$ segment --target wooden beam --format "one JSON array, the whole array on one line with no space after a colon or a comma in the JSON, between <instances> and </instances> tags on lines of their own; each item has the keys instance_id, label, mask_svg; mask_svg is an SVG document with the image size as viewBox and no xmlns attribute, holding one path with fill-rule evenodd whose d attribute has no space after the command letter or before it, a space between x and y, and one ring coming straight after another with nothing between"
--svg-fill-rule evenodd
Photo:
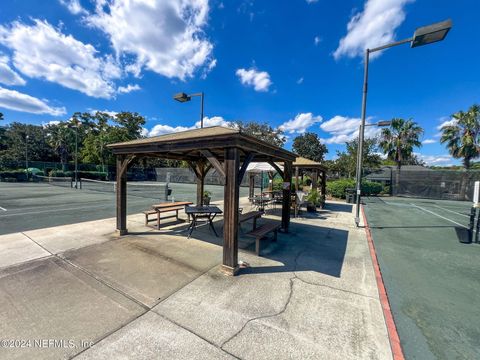
<instances>
[{"instance_id":1,"label":"wooden beam","mask_svg":"<svg viewBox=\"0 0 480 360\"><path fill-rule=\"evenodd\" d=\"M239 152L238 148L225 148L225 173L224 198L224 234L222 271L229 275L235 275L238 271L238 220L239 198L239 183L238 179L239 157Z\"/></svg>"},{"instance_id":2,"label":"wooden beam","mask_svg":"<svg viewBox=\"0 0 480 360\"><path fill-rule=\"evenodd\" d=\"M197 178L199 178L201 176L198 171L197 168L196 163L192 161L186 161L190 168L194 173Z\"/></svg>"},{"instance_id":3,"label":"wooden beam","mask_svg":"<svg viewBox=\"0 0 480 360\"><path fill-rule=\"evenodd\" d=\"M217 158L208 150L200 150L200 153L206 157L207 159L213 166L216 170L221 176L225 177L225 172L223 166Z\"/></svg>"},{"instance_id":4,"label":"wooden beam","mask_svg":"<svg viewBox=\"0 0 480 360\"><path fill-rule=\"evenodd\" d=\"M242 181L248 166L253 159L255 155L254 153L248 153L245 158L241 167L239 171L238 178L239 176L239 185Z\"/></svg>"},{"instance_id":5,"label":"wooden beam","mask_svg":"<svg viewBox=\"0 0 480 360\"><path fill-rule=\"evenodd\" d=\"M284 177L284 173L277 164L273 161L269 160L268 162L271 166L275 168L275 170L279 173L281 177L285 180Z\"/></svg>"},{"instance_id":6,"label":"wooden beam","mask_svg":"<svg viewBox=\"0 0 480 360\"><path fill-rule=\"evenodd\" d=\"M289 229L290 219L291 197L291 189L292 167L292 162L286 161L284 164L284 178L283 189L282 212L282 227L284 232L288 233Z\"/></svg>"},{"instance_id":7,"label":"wooden beam","mask_svg":"<svg viewBox=\"0 0 480 360\"><path fill-rule=\"evenodd\" d=\"M295 167L295 189L297 193L299 190L299 168L297 167Z\"/></svg>"},{"instance_id":8,"label":"wooden beam","mask_svg":"<svg viewBox=\"0 0 480 360\"><path fill-rule=\"evenodd\" d=\"M128 233L127 226L127 178L126 174L127 170L127 166L132 159L127 158L126 156L121 155L116 157L116 166L117 170L116 179L116 210L117 230L120 235L125 235Z\"/></svg>"}]
</instances>

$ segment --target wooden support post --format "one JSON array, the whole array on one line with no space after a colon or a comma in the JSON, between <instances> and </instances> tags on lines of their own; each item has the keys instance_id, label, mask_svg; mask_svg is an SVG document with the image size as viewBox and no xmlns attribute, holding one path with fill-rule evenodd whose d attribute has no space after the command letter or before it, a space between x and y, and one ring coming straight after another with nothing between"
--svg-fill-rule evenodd
<instances>
[{"instance_id":1,"label":"wooden support post","mask_svg":"<svg viewBox=\"0 0 480 360\"><path fill-rule=\"evenodd\" d=\"M250 173L249 176L249 198L253 198L254 196L255 179L255 175L254 173Z\"/></svg>"},{"instance_id":2,"label":"wooden support post","mask_svg":"<svg viewBox=\"0 0 480 360\"><path fill-rule=\"evenodd\" d=\"M196 166L198 166L197 187L197 206L203 206L204 202L203 200L204 198L203 193L204 195L204 187L205 171L205 167L203 163L200 163Z\"/></svg>"},{"instance_id":3,"label":"wooden support post","mask_svg":"<svg viewBox=\"0 0 480 360\"><path fill-rule=\"evenodd\" d=\"M225 173L224 198L224 234L222 271L229 275L235 275L238 271L238 220L239 198L239 184L238 180L239 160L239 150L236 148L226 148L224 165Z\"/></svg>"},{"instance_id":4,"label":"wooden support post","mask_svg":"<svg viewBox=\"0 0 480 360\"><path fill-rule=\"evenodd\" d=\"M318 170L316 169L315 168L312 172L312 190L314 189L318 191Z\"/></svg>"},{"instance_id":5,"label":"wooden support post","mask_svg":"<svg viewBox=\"0 0 480 360\"><path fill-rule=\"evenodd\" d=\"M290 218L291 196L291 191L292 169L292 162L285 161L284 164L283 191L282 214L282 227L284 232L288 233L289 226L290 222Z\"/></svg>"},{"instance_id":6,"label":"wooden support post","mask_svg":"<svg viewBox=\"0 0 480 360\"><path fill-rule=\"evenodd\" d=\"M117 228L117 232L121 235L125 235L128 233L127 226L127 177L126 175L127 171L128 159L122 155L118 155L116 161L117 174L116 175L116 208Z\"/></svg>"},{"instance_id":7,"label":"wooden support post","mask_svg":"<svg viewBox=\"0 0 480 360\"><path fill-rule=\"evenodd\" d=\"M326 171L324 170L322 170L322 179L321 192L323 196L326 196Z\"/></svg>"},{"instance_id":8,"label":"wooden support post","mask_svg":"<svg viewBox=\"0 0 480 360\"><path fill-rule=\"evenodd\" d=\"M298 166L296 167L295 168L295 189L297 193L299 190L299 170Z\"/></svg>"}]
</instances>

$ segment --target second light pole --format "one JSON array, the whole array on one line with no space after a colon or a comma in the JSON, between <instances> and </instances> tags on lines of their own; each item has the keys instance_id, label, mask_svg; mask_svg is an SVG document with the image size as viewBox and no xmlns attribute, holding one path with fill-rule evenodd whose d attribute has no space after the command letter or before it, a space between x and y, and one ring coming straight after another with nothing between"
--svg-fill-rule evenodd
<instances>
[{"instance_id":1,"label":"second light pole","mask_svg":"<svg viewBox=\"0 0 480 360\"><path fill-rule=\"evenodd\" d=\"M414 33L413 37L381 46L376 48L365 50L364 71L363 94L362 102L361 123L359 133L357 156L356 185L356 211L355 222L358 227L360 220L360 210L361 182L362 173L363 147L367 97L368 83L369 57L371 53L379 51L399 45L403 44L410 43L412 48L425 45L443 40L453 25L450 19L442 22L436 23L431 25L418 28Z\"/></svg>"},{"instance_id":2,"label":"second light pole","mask_svg":"<svg viewBox=\"0 0 480 360\"><path fill-rule=\"evenodd\" d=\"M203 128L204 108L204 94L203 92L187 95L186 93L180 92L182 93L175 94L173 98L173 99L182 103L190 101L192 97L196 96L201 97L201 101L200 122L200 127Z\"/></svg>"}]
</instances>

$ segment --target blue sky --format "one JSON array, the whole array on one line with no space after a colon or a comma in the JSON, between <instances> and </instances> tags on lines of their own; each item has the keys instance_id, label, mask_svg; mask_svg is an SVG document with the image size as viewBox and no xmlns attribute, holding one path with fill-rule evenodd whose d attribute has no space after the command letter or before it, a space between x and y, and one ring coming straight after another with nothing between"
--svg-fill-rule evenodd
<instances>
[{"instance_id":1,"label":"blue sky","mask_svg":"<svg viewBox=\"0 0 480 360\"><path fill-rule=\"evenodd\" d=\"M480 2L473 0L307 0L264 1L256 0L53 0L46 2L30 0L12 0L0 11L0 111L5 114L6 123L16 121L38 124L67 119L75 111L137 111L147 118L145 134L155 135L194 127L199 117L199 100L183 104L171 100L175 92L205 92L205 122L209 125L224 124L231 120L258 121L284 128L290 140L305 131L316 132L329 148L329 159L344 147L344 142L356 136L360 113L364 49L411 36L416 27L451 18L454 26L445 41L411 50L407 44L378 54L371 63L367 114L372 122L397 117L412 118L425 128L424 146L418 151L427 163L436 165L456 163L438 141L438 126L449 119L452 113L480 102L479 37ZM370 127L367 135L374 136L377 129Z\"/></svg>"}]
</instances>

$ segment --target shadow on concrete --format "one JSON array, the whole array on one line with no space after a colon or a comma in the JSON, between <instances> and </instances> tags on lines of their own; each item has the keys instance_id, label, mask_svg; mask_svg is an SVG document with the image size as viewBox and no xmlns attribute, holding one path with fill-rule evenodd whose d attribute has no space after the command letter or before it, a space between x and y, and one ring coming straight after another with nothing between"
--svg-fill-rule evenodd
<instances>
[{"instance_id":1,"label":"shadow on concrete","mask_svg":"<svg viewBox=\"0 0 480 360\"><path fill-rule=\"evenodd\" d=\"M351 213L352 211L353 206L354 205L345 203L346 204L336 203L330 203L327 201L323 210L327 210L333 212L344 212Z\"/></svg>"},{"instance_id":2,"label":"shadow on concrete","mask_svg":"<svg viewBox=\"0 0 480 360\"><path fill-rule=\"evenodd\" d=\"M348 230L333 229L304 223L292 222L289 234L279 232L277 242L270 241L272 235L261 241L261 257L282 264L277 266L266 266L245 268L241 270L240 274L270 273L277 272L304 271L313 271L336 277L340 277L345 255L348 239ZM216 245L223 246L223 219L213 222L219 236L215 236L209 227L205 225L195 229L189 241L200 241ZM254 254L255 248L255 239L246 235L252 228L252 224L248 222L242 224L239 234L239 250ZM172 227L167 230L154 230L146 233L150 235L155 234L173 236L186 237L188 225L183 223ZM274 219L270 218L263 218L258 221L258 226Z\"/></svg>"}]
</instances>

